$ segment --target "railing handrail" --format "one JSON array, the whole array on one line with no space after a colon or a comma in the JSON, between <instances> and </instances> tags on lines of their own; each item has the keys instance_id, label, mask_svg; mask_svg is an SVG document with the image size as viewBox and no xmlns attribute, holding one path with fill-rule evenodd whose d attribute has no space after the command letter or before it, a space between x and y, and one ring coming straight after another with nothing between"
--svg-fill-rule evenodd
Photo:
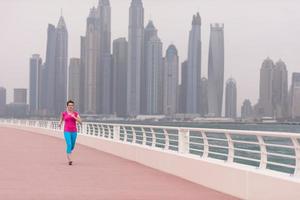
<instances>
[{"instance_id":1,"label":"railing handrail","mask_svg":"<svg viewBox=\"0 0 300 200\"><path fill-rule=\"evenodd\" d=\"M174 126L170 126L150 125L145 124L143 125L134 124L114 123L113 123L93 122L83 122L83 124L99 124L104 125L123 126L140 127L155 128L172 129L176 130L181 129L188 129L194 131L200 131L217 132L237 134L252 135L272 136L277 137L300 137L300 133L294 133L277 131L275 132L270 131L250 130L246 130L228 129L210 128L192 127L182 126L178 127ZM59 121L53 120L26 120L29 121L43 121L57 122Z\"/></svg>"},{"instance_id":2,"label":"railing handrail","mask_svg":"<svg viewBox=\"0 0 300 200\"><path fill-rule=\"evenodd\" d=\"M143 125L133 124L113 123L93 122L84 122L82 123L89 124L102 124L106 125L123 126L140 127L155 128L172 129L176 130L181 129L187 129L196 131L203 130L203 131L216 132L230 133L235 134L235 133L249 135L254 135L252 134L259 135L267 136L284 137L299 137L300 135L298 133L282 132L277 131L275 132L268 131L252 130L246 130L226 129L216 129L210 128L192 127L182 126L178 127L174 126L170 126L150 125L146 125L148 124Z\"/></svg>"}]
</instances>

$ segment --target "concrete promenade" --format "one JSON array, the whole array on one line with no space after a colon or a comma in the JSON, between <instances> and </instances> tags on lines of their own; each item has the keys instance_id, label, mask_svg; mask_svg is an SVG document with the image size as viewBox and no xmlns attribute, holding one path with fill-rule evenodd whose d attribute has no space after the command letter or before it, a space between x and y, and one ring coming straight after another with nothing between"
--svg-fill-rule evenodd
<instances>
[{"instance_id":1,"label":"concrete promenade","mask_svg":"<svg viewBox=\"0 0 300 200\"><path fill-rule=\"evenodd\" d=\"M180 200L228 200L236 198L220 193L185 180L144 166L88 147L77 144L73 157L74 163L72 166L67 165L64 140L57 138L9 128L0 127L0 199L7 200L57 200L61 199L80 200L86 200L90 199L101 200Z\"/></svg>"}]
</instances>

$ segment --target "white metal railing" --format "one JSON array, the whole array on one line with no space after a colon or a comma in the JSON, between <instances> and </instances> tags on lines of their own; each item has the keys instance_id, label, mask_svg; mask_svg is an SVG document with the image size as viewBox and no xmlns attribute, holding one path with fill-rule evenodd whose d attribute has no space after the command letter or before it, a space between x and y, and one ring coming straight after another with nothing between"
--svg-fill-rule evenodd
<instances>
[{"instance_id":1,"label":"white metal railing","mask_svg":"<svg viewBox=\"0 0 300 200\"><path fill-rule=\"evenodd\" d=\"M118 124L110 124L85 122L81 125L78 125L78 133L82 135L87 136L144 146L150 148L160 149L166 151L177 153L181 155L193 155L202 159L209 159L207 158L222 160L226 163L233 164L241 164L255 167L259 170L263 170L267 169L292 175L299 178L300 176L300 134L294 133L271 132L257 131L233 130L211 129L180 127L156 126L140 125ZM11 124L15 125L48 129L58 131L62 130L58 126L58 121L21 120L9 119L0 119L0 123L5 124Z\"/></svg>"}]
</instances>

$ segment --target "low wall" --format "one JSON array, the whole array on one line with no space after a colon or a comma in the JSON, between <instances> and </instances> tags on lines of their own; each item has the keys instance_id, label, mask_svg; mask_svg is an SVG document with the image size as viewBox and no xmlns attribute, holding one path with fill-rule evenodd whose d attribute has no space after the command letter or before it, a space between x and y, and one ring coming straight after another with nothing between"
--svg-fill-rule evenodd
<instances>
[{"instance_id":1,"label":"low wall","mask_svg":"<svg viewBox=\"0 0 300 200\"><path fill-rule=\"evenodd\" d=\"M166 150L149 148L136 144L130 144L114 141L107 139L102 139L78 135L78 143L121 157L125 159L131 160L164 172L183 178L210 188L242 199L257 200L281 200L285 199L292 200L300 200L300 179L297 177L290 177L285 174L275 173L268 170L259 170L243 165L231 165L222 161L210 159L205 159L205 160L195 156L185 156ZM7 127L16 128L41 134L44 134L62 138L64 134L59 134L54 131L44 129L25 127L19 127L6 125Z\"/></svg>"}]
</instances>

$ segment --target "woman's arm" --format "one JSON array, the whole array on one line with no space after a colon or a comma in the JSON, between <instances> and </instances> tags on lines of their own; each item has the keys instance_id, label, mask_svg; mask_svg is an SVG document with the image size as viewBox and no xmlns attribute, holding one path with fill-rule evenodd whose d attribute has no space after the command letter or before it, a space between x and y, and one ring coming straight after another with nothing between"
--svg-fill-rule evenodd
<instances>
[{"instance_id":1,"label":"woman's arm","mask_svg":"<svg viewBox=\"0 0 300 200\"><path fill-rule=\"evenodd\" d=\"M78 113L77 118L75 118L78 123L82 124L82 121L79 115Z\"/></svg>"},{"instance_id":2,"label":"woman's arm","mask_svg":"<svg viewBox=\"0 0 300 200\"><path fill-rule=\"evenodd\" d=\"M71 115L76 121L77 122L81 124L82 122L81 118L80 117L78 113L76 117L73 113L73 115Z\"/></svg>"},{"instance_id":3,"label":"woman's arm","mask_svg":"<svg viewBox=\"0 0 300 200\"><path fill-rule=\"evenodd\" d=\"M58 126L60 129L63 121L63 113L61 113L60 121L59 121Z\"/></svg>"}]
</instances>

